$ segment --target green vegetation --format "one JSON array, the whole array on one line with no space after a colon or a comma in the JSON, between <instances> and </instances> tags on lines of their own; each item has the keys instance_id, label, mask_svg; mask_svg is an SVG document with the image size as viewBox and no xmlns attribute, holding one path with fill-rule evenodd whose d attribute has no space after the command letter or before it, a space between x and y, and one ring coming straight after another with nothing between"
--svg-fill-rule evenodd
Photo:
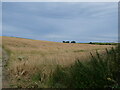
<instances>
[{"instance_id":1,"label":"green vegetation","mask_svg":"<svg viewBox=\"0 0 120 90\"><path fill-rule=\"evenodd\" d=\"M76 41L70 41L72 42L68 41L63 41L63 43L76 43Z\"/></svg>"},{"instance_id":2,"label":"green vegetation","mask_svg":"<svg viewBox=\"0 0 120 90\"><path fill-rule=\"evenodd\" d=\"M31 75L30 82L32 83L26 84L28 83L24 81L24 82L26 86L24 87L33 88L68 88L120 88L119 77L119 73L118 73L120 69L120 65L118 59L119 61L120 55L119 57L120 50L117 48L111 48L111 50L106 49L106 53L104 54L99 54L96 49L96 55L93 55L91 52L91 59L85 62L80 62L80 61L78 58L76 61L73 65L66 67L58 65L57 64L56 69L51 71L49 75L45 75L43 72L39 71L40 72L33 74L35 75ZM22 87L21 84L18 83L16 86L18 87Z\"/></svg>"},{"instance_id":3,"label":"green vegetation","mask_svg":"<svg viewBox=\"0 0 120 90\"><path fill-rule=\"evenodd\" d=\"M90 87L95 88L100 87L104 88L108 87L113 88L120 88L118 73L120 68L118 59L119 61L120 56L118 55L120 50L112 48L109 52L106 48L106 55L100 55L96 50L96 56L93 56L91 52L91 55L92 57L90 61L82 63L79 60L79 59L70 67L65 68L60 66L58 66L50 78L50 87L55 88L92 88Z\"/></svg>"},{"instance_id":4,"label":"green vegetation","mask_svg":"<svg viewBox=\"0 0 120 90\"><path fill-rule=\"evenodd\" d=\"M11 55L11 51L8 49L4 47L6 46L2 45L2 49L6 51L6 53L10 56Z\"/></svg>"},{"instance_id":5,"label":"green vegetation","mask_svg":"<svg viewBox=\"0 0 120 90\"><path fill-rule=\"evenodd\" d=\"M63 41L63 43L69 43L69 41Z\"/></svg>"},{"instance_id":6,"label":"green vegetation","mask_svg":"<svg viewBox=\"0 0 120 90\"><path fill-rule=\"evenodd\" d=\"M117 43L103 43L95 42L91 42L88 44L100 45L117 45Z\"/></svg>"},{"instance_id":7,"label":"green vegetation","mask_svg":"<svg viewBox=\"0 0 120 90\"><path fill-rule=\"evenodd\" d=\"M71 41L71 43L76 43L76 41Z\"/></svg>"}]
</instances>

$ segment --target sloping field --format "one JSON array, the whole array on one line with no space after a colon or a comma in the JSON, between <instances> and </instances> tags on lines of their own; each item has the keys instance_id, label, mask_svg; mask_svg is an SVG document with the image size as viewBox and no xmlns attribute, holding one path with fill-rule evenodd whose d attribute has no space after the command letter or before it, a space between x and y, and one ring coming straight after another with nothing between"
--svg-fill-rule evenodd
<instances>
[{"instance_id":1,"label":"sloping field","mask_svg":"<svg viewBox=\"0 0 120 90\"><path fill-rule=\"evenodd\" d=\"M23 79L28 81L29 80L29 76L34 74L36 72L40 71L45 73L49 73L51 68L52 68L57 65L68 66L73 63L78 58L82 61L87 60L87 58L90 58L90 52L94 53L96 50L101 53L104 53L106 48L110 49L108 48L114 47L111 45L96 45L86 44L68 43L62 43L46 41L35 40L19 38L11 37L7 37L3 36L2 39L2 45L4 49L7 53L8 52L9 57L8 66L8 72L10 73L11 79L11 83L15 83L16 82L15 79L18 80L22 77ZM49 70L45 69L48 68Z\"/></svg>"},{"instance_id":2,"label":"sloping field","mask_svg":"<svg viewBox=\"0 0 120 90\"><path fill-rule=\"evenodd\" d=\"M114 46L108 45L96 45L84 44L80 44L64 43L53 42L45 41L34 40L18 38L10 37L3 37L3 47L7 50L10 55L10 63L17 61L27 61L33 65L33 64L37 65L38 64L48 64L52 65L56 64L67 65L72 63L77 58L81 58L81 60L84 60L84 58L89 58L86 56L89 56L89 52L92 52L98 50L99 52L104 50L105 48L109 48Z\"/></svg>"}]
</instances>

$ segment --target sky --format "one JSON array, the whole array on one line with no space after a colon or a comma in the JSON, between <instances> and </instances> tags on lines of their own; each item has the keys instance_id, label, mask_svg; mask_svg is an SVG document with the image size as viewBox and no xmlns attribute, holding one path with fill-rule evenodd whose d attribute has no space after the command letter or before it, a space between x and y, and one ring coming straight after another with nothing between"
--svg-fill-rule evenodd
<instances>
[{"instance_id":1,"label":"sky","mask_svg":"<svg viewBox=\"0 0 120 90\"><path fill-rule=\"evenodd\" d=\"M0 36L2 36L2 3L0 1Z\"/></svg>"},{"instance_id":2,"label":"sky","mask_svg":"<svg viewBox=\"0 0 120 90\"><path fill-rule=\"evenodd\" d=\"M99 42L105 41L110 42L108 41L116 42L118 38L118 3L116 2L100 2L72 2L3 2L2 5L2 35L5 36L10 36L27 38L39 40L53 41L58 42L62 42L63 40L67 40L71 41L74 40L78 42L101 41Z\"/></svg>"}]
</instances>

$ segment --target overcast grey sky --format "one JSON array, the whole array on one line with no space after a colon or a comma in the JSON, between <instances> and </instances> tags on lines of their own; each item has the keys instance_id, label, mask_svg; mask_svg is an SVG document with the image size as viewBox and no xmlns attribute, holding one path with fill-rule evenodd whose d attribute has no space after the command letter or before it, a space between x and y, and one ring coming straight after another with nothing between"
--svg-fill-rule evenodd
<instances>
[{"instance_id":1,"label":"overcast grey sky","mask_svg":"<svg viewBox=\"0 0 120 90\"><path fill-rule=\"evenodd\" d=\"M2 3L0 1L0 36L2 36Z\"/></svg>"},{"instance_id":2,"label":"overcast grey sky","mask_svg":"<svg viewBox=\"0 0 120 90\"><path fill-rule=\"evenodd\" d=\"M2 6L3 14L3 36L11 36L27 38L35 39L39 40L56 41L71 40L75 40L79 42L88 41L117 41L118 35L118 3L112 3L114 2L108 3L109 2L105 3L106 2L101 3L87 2L77 2L79 3L71 2L22 2L12 2L14 3L7 2L3 2Z\"/></svg>"}]
</instances>

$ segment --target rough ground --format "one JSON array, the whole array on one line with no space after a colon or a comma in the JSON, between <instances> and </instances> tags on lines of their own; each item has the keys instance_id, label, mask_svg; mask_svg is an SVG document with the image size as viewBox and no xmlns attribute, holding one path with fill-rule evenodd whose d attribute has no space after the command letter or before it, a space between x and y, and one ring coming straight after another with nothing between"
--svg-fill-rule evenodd
<instances>
[{"instance_id":1,"label":"rough ground","mask_svg":"<svg viewBox=\"0 0 120 90\"><path fill-rule=\"evenodd\" d=\"M9 86L8 82L8 78L9 78L7 73L6 72L7 68L6 70L6 65L7 61L9 58L9 57L6 51L5 50L0 48L2 51L2 66L1 67L2 71L1 69L2 73L2 88L8 88Z\"/></svg>"},{"instance_id":2,"label":"rough ground","mask_svg":"<svg viewBox=\"0 0 120 90\"><path fill-rule=\"evenodd\" d=\"M2 87L2 48L0 46L0 90Z\"/></svg>"}]
</instances>

